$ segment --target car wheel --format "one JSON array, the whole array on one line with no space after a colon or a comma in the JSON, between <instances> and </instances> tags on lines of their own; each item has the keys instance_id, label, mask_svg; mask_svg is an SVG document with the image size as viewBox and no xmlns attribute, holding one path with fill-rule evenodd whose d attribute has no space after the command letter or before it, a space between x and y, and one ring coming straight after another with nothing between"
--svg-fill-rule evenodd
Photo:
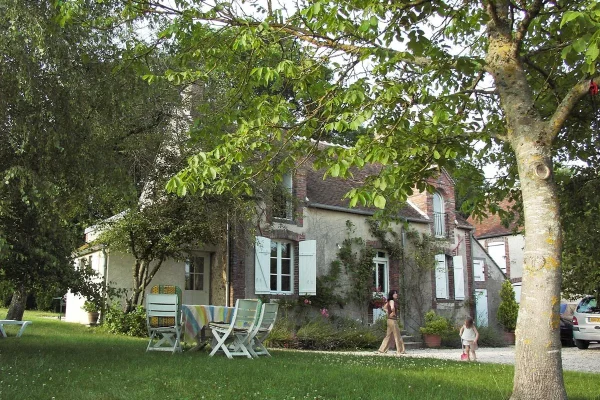
<instances>
[{"instance_id":1,"label":"car wheel","mask_svg":"<svg viewBox=\"0 0 600 400\"><path fill-rule=\"evenodd\" d=\"M573 339L562 339L561 341L561 345L564 347L570 347L574 346L574 344Z\"/></svg>"},{"instance_id":2,"label":"car wheel","mask_svg":"<svg viewBox=\"0 0 600 400\"><path fill-rule=\"evenodd\" d=\"M587 341L575 339L574 342L578 349L588 349L589 345L589 342Z\"/></svg>"}]
</instances>

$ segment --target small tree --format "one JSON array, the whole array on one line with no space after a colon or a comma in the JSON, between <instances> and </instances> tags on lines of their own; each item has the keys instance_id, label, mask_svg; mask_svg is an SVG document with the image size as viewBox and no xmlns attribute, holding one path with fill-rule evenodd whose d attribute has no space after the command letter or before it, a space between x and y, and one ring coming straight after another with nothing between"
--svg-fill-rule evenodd
<instances>
[{"instance_id":1,"label":"small tree","mask_svg":"<svg viewBox=\"0 0 600 400\"><path fill-rule=\"evenodd\" d=\"M506 331L512 332L515 330L519 308L519 306L516 301L513 287L509 280L505 280L500 291L501 302L498 308L497 316L499 323L503 326Z\"/></svg>"}]
</instances>

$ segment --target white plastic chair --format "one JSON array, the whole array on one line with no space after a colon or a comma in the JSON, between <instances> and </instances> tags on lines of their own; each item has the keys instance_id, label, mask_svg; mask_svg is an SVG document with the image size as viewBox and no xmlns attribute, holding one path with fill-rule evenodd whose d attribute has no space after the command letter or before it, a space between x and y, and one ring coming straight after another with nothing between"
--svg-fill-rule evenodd
<instances>
[{"instance_id":1,"label":"white plastic chair","mask_svg":"<svg viewBox=\"0 0 600 400\"><path fill-rule=\"evenodd\" d=\"M257 357L261 355L265 355L271 357L263 342L268 337L272 330L276 320L279 306L277 303L267 303L263 304L259 319L248 339L249 343L247 346L248 350L252 355L253 357Z\"/></svg>"},{"instance_id":2,"label":"white plastic chair","mask_svg":"<svg viewBox=\"0 0 600 400\"><path fill-rule=\"evenodd\" d=\"M213 342L213 348L210 354L211 357L218 351L223 351L230 360L235 356L245 356L248 358L253 358L247 347L248 337L253 330L257 320L257 316L260 304L260 300L250 299L238 299L231 322L227 324L212 322L208 324L215 339Z\"/></svg>"},{"instance_id":3,"label":"white plastic chair","mask_svg":"<svg viewBox=\"0 0 600 400\"><path fill-rule=\"evenodd\" d=\"M179 309L179 300L177 294L147 294L146 301L147 325L150 338L146 351L162 351L181 352L182 350L180 339L181 337L181 319Z\"/></svg>"}]
</instances>

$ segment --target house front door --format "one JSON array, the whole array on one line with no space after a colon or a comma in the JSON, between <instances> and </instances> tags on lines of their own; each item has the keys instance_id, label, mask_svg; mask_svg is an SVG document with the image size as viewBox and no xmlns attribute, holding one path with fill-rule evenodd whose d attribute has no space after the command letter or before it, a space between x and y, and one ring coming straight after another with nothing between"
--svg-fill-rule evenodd
<instances>
[{"instance_id":1,"label":"house front door","mask_svg":"<svg viewBox=\"0 0 600 400\"><path fill-rule=\"evenodd\" d=\"M488 300L487 289L475 289L476 309L476 322L477 326L488 326Z\"/></svg>"},{"instance_id":2,"label":"house front door","mask_svg":"<svg viewBox=\"0 0 600 400\"><path fill-rule=\"evenodd\" d=\"M197 253L185 261L185 283L182 300L183 304L209 304L209 282L210 260L210 255L207 253Z\"/></svg>"}]
</instances>

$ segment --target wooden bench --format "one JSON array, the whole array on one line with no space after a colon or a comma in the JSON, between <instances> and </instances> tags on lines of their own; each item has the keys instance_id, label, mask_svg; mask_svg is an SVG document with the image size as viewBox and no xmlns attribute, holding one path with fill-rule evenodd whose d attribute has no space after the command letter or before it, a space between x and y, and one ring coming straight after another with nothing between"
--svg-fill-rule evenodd
<instances>
[{"instance_id":1,"label":"wooden bench","mask_svg":"<svg viewBox=\"0 0 600 400\"><path fill-rule=\"evenodd\" d=\"M27 321L7 320L0 320L0 336L6 338L7 336L6 332L4 328L4 325L20 325L21 327L18 333L17 333L16 337L20 337L23 333L26 327L32 323L32 321Z\"/></svg>"}]
</instances>

